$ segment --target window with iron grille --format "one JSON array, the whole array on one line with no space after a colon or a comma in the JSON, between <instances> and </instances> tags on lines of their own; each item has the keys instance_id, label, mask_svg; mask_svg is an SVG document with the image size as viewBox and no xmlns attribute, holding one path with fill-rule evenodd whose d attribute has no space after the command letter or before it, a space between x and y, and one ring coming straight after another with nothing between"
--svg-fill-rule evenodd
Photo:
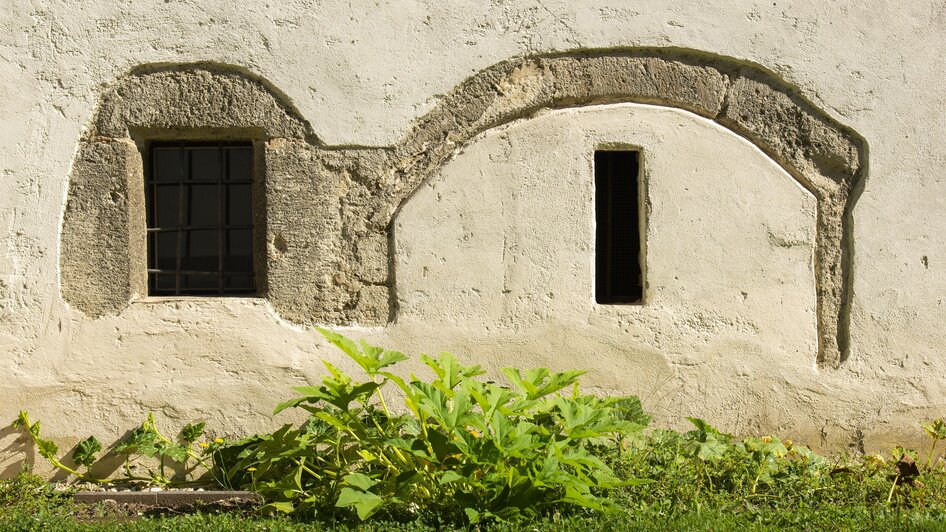
<instances>
[{"instance_id":1,"label":"window with iron grille","mask_svg":"<svg viewBox=\"0 0 946 532\"><path fill-rule=\"evenodd\" d=\"M248 142L156 142L149 145L146 178L146 188L149 296L212 296L251 295L257 292L256 275L254 271L253 182L253 145Z\"/></svg>"},{"instance_id":2,"label":"window with iron grille","mask_svg":"<svg viewBox=\"0 0 946 532\"><path fill-rule=\"evenodd\" d=\"M595 301L602 304L624 304L641 303L643 295L643 286L641 258L639 178L639 151L595 151L594 158L596 223L595 278Z\"/></svg>"}]
</instances>

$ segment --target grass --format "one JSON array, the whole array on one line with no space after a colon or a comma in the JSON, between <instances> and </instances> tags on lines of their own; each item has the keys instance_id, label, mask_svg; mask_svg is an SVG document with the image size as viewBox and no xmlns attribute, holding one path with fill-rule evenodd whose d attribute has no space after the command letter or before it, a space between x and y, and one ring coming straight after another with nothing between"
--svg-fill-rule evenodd
<instances>
[{"instance_id":1,"label":"grass","mask_svg":"<svg viewBox=\"0 0 946 532\"><path fill-rule=\"evenodd\" d=\"M946 530L946 472L941 461L920 469L919 475L903 481L898 458L900 450L887 460L874 456L852 459L841 457L831 461L787 456L774 461L763 460L744 445L729 445L711 458L699 457L699 449L677 434L657 430L635 448L614 460L615 468L623 475L654 480L650 484L619 489L610 495L625 511L605 515L583 510L566 515L549 515L529 523L495 524L481 530L507 531L692 530ZM145 517L119 521L103 510L98 516L78 511L67 494L55 491L37 477L25 473L13 480L0 482L0 530L31 530L228 531L232 530L289 531L426 531L464 528L437 523L436 516L421 516L414 522L334 520L334 515L302 521L262 516L251 512L203 513L166 517Z\"/></svg>"},{"instance_id":2,"label":"grass","mask_svg":"<svg viewBox=\"0 0 946 532\"><path fill-rule=\"evenodd\" d=\"M545 531L573 530L577 531L622 530L664 531L675 530L860 530L946 530L946 518L942 513L912 510L906 511L877 510L861 505L798 509L781 511L766 510L735 513L718 509L691 509L670 515L639 509L611 516L572 516L562 519L547 518L524 525L495 525L490 530L509 532L524 530ZM0 514L0 530L40 530L87 531L110 530L145 531L288 531L431 531L444 529L418 522L411 523L375 522L363 524L322 522L306 523L288 520L235 514L197 514L172 517L146 518L125 522L112 521L82 522L73 517L71 504L60 498L57 502L47 500L38 505L4 508Z\"/></svg>"}]
</instances>

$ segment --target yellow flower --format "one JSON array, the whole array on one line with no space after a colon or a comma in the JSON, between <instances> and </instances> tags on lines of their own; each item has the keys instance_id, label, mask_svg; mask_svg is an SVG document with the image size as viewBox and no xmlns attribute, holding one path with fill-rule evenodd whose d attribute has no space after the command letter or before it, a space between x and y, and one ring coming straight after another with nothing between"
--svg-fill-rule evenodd
<instances>
[{"instance_id":1,"label":"yellow flower","mask_svg":"<svg viewBox=\"0 0 946 532\"><path fill-rule=\"evenodd\" d=\"M772 440L771 436L765 436L761 438L761 441L765 443L770 443Z\"/></svg>"},{"instance_id":2,"label":"yellow flower","mask_svg":"<svg viewBox=\"0 0 946 532\"><path fill-rule=\"evenodd\" d=\"M221 438L217 438L213 441L216 441L214 442L220 444L224 443L224 440Z\"/></svg>"},{"instance_id":3,"label":"yellow flower","mask_svg":"<svg viewBox=\"0 0 946 532\"><path fill-rule=\"evenodd\" d=\"M254 467L250 467L246 469L248 470L246 471L251 472L255 472L257 469Z\"/></svg>"},{"instance_id":4,"label":"yellow flower","mask_svg":"<svg viewBox=\"0 0 946 532\"><path fill-rule=\"evenodd\" d=\"M209 448L210 445L209 444L205 442L201 442L200 444L199 442L200 447L205 448L203 449Z\"/></svg>"}]
</instances>

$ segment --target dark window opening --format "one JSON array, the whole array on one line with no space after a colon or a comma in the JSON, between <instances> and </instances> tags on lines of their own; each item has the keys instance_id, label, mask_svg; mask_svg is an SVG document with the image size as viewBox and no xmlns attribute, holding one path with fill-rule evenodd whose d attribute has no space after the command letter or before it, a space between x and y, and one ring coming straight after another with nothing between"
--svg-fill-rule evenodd
<instances>
[{"instance_id":1,"label":"dark window opening","mask_svg":"<svg viewBox=\"0 0 946 532\"><path fill-rule=\"evenodd\" d=\"M251 295L256 293L253 253L253 148L251 143L219 142L163 142L150 144L146 176L146 189L149 295L160 296L199 295Z\"/></svg>"},{"instance_id":2,"label":"dark window opening","mask_svg":"<svg viewBox=\"0 0 946 532\"><path fill-rule=\"evenodd\" d=\"M641 249L639 201L639 151L596 151L594 157L596 221L595 275L595 299L598 304L625 304L642 302L643 284L640 253Z\"/></svg>"}]
</instances>

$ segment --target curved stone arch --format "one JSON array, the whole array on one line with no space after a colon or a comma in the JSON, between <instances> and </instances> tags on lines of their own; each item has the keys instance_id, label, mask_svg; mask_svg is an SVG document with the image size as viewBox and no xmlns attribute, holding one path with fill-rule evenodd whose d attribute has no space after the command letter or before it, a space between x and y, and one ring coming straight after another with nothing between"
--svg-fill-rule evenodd
<instances>
[{"instance_id":1,"label":"curved stone arch","mask_svg":"<svg viewBox=\"0 0 946 532\"><path fill-rule=\"evenodd\" d=\"M130 138L138 131L159 131L163 134L188 134L196 130L252 134L259 138L292 138L318 143L310 125L290 102L289 98L268 81L243 68L231 65L198 62L186 64L150 64L137 66L103 92L87 138Z\"/></svg>"},{"instance_id":2,"label":"curved stone arch","mask_svg":"<svg viewBox=\"0 0 946 532\"><path fill-rule=\"evenodd\" d=\"M477 73L448 94L435 108L421 118L395 148L394 182L390 188L392 205L399 206L457 151L482 132L542 110L612 103L645 103L683 109L712 120L752 142L774 160L816 198L818 206L815 260L818 336L818 365L836 369L849 353L849 302L852 279L852 208L866 176L867 142L852 130L838 123L770 70L731 58L677 49L631 49L594 52L586 51L523 58L500 63Z\"/></svg>"},{"instance_id":3,"label":"curved stone arch","mask_svg":"<svg viewBox=\"0 0 946 532\"><path fill-rule=\"evenodd\" d=\"M118 313L132 301L147 294L146 231L142 151L149 140L228 139L252 140L258 155L273 143L310 145L319 143L308 124L283 94L265 80L239 67L207 63L193 63L182 65L153 64L136 67L106 88L101 95L90 125L80 139L69 180L60 241L60 289L64 300L91 318ZM266 228L265 202L258 202L265 212L255 214L261 234ZM255 255L264 257L265 241L257 238ZM257 172L265 173L259 156ZM265 197L260 182L257 197ZM271 289L263 278L261 290Z\"/></svg>"}]
</instances>

